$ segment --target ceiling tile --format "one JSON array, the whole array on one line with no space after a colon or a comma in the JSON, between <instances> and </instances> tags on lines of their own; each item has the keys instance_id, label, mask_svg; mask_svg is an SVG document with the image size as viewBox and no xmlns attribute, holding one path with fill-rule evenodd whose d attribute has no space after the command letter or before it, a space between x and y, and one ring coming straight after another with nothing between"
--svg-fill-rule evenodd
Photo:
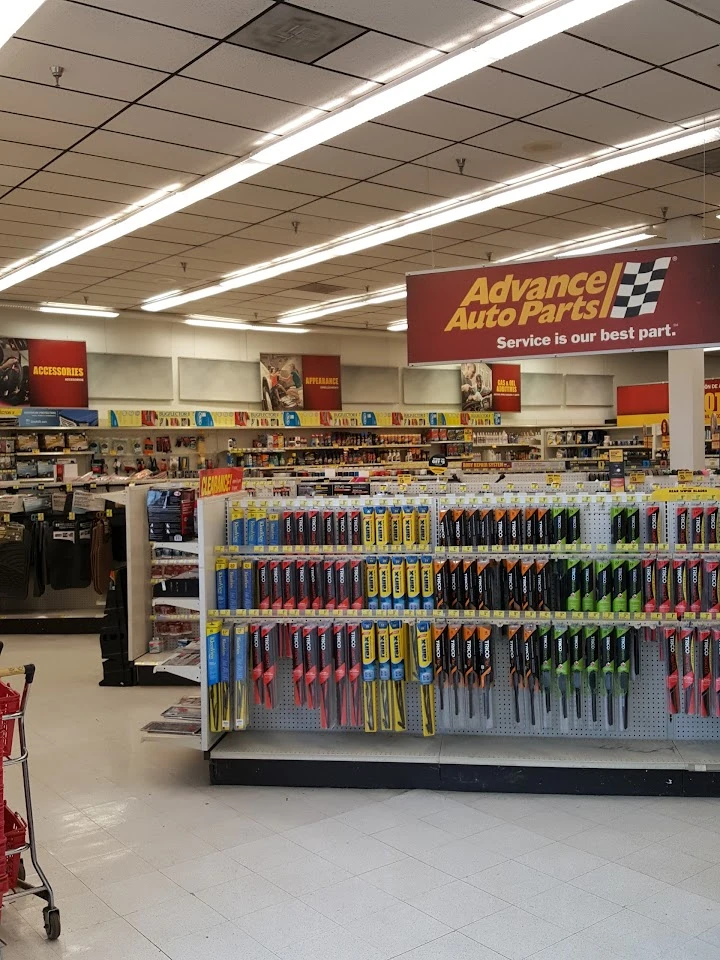
<instances>
[{"instance_id":1,"label":"ceiling tile","mask_svg":"<svg viewBox=\"0 0 720 960\"><path fill-rule=\"evenodd\" d=\"M30 190L37 190L65 195L112 201L124 205L129 205L138 201L149 194L144 188L84 177L61 174L49 171L41 171L36 173L26 185Z\"/></svg>"},{"instance_id":2,"label":"ceiling tile","mask_svg":"<svg viewBox=\"0 0 720 960\"><path fill-rule=\"evenodd\" d=\"M667 0L637 0L603 16L598 17L576 29L573 33L614 50L657 64L661 64L691 54L720 42L720 24L716 24Z\"/></svg>"},{"instance_id":3,"label":"ceiling tile","mask_svg":"<svg viewBox=\"0 0 720 960\"><path fill-rule=\"evenodd\" d=\"M608 200L615 199L638 191L638 186L610 180L606 178L596 178L596 179L564 188L561 195L590 203L602 203Z\"/></svg>"},{"instance_id":4,"label":"ceiling tile","mask_svg":"<svg viewBox=\"0 0 720 960\"><path fill-rule=\"evenodd\" d=\"M66 149L88 134L91 128L69 123L57 122L47 119L41 119L29 116L0 111L0 129L4 138L26 144L62 149ZM3 152L3 160L7 159Z\"/></svg>"},{"instance_id":5,"label":"ceiling tile","mask_svg":"<svg viewBox=\"0 0 720 960\"><path fill-rule=\"evenodd\" d=\"M378 207L377 216L391 216L399 211L404 212L412 212L435 203L435 198L421 193L375 183L362 182L345 189L333 195L332 200L344 200Z\"/></svg>"},{"instance_id":6,"label":"ceiling tile","mask_svg":"<svg viewBox=\"0 0 720 960\"><path fill-rule=\"evenodd\" d=\"M230 87L312 107L320 107L325 103L340 96L345 96L358 86L357 79L317 67L286 60L231 44L222 44L182 71L184 75Z\"/></svg>"},{"instance_id":7,"label":"ceiling tile","mask_svg":"<svg viewBox=\"0 0 720 960\"><path fill-rule=\"evenodd\" d=\"M391 169L397 165L397 161L382 157L374 156L368 153L358 153L325 145L320 145L305 152L293 160L293 165L312 171L350 177L354 179L365 179Z\"/></svg>"},{"instance_id":8,"label":"ceiling tile","mask_svg":"<svg viewBox=\"0 0 720 960\"><path fill-rule=\"evenodd\" d=\"M49 162L59 155L59 149L53 149L22 143L13 142L2 139L0 143L0 157L2 157L3 163L20 166L31 167L35 169Z\"/></svg>"},{"instance_id":9,"label":"ceiling tile","mask_svg":"<svg viewBox=\"0 0 720 960\"><path fill-rule=\"evenodd\" d=\"M77 152L145 164L156 164L166 170L172 170L171 182L177 179L175 172L185 173L206 174L227 165L234 157L186 146L182 146L104 130L98 130L86 138L78 147ZM162 184L167 185L167 178Z\"/></svg>"},{"instance_id":10,"label":"ceiling tile","mask_svg":"<svg viewBox=\"0 0 720 960\"><path fill-rule=\"evenodd\" d=\"M248 204L236 203L210 198L194 204L190 209L193 213L230 221L250 224L265 220L275 215L276 211L268 208L264 208Z\"/></svg>"},{"instance_id":11,"label":"ceiling tile","mask_svg":"<svg viewBox=\"0 0 720 960\"><path fill-rule=\"evenodd\" d=\"M272 5L273 0L195 0L195 2L182 2L182 0L154 0L150 6L146 0L83 0L88 4L106 9L110 7L116 12L133 16L212 37L222 38L228 35Z\"/></svg>"},{"instance_id":12,"label":"ceiling tile","mask_svg":"<svg viewBox=\"0 0 720 960\"><path fill-rule=\"evenodd\" d=\"M306 205L303 212L314 216L331 218L335 220L344 221L345 225L342 231L347 232L355 225L365 225L378 223L386 218L382 210L372 206L365 206L358 203L350 203L330 198L320 198Z\"/></svg>"},{"instance_id":13,"label":"ceiling tile","mask_svg":"<svg viewBox=\"0 0 720 960\"><path fill-rule=\"evenodd\" d=\"M665 68L669 71L693 79L714 87L720 87L720 46L715 46L688 57L674 61ZM720 18L720 7L718 15Z\"/></svg>"},{"instance_id":14,"label":"ceiling tile","mask_svg":"<svg viewBox=\"0 0 720 960\"><path fill-rule=\"evenodd\" d=\"M715 208L720 206L720 177L716 176L700 177L665 186L662 192L671 196L677 196L697 201L705 205L709 205Z\"/></svg>"},{"instance_id":15,"label":"ceiling tile","mask_svg":"<svg viewBox=\"0 0 720 960\"><path fill-rule=\"evenodd\" d=\"M252 183L256 185L293 191L297 191L315 196L324 196L351 185L354 181L347 177L334 176L296 168L284 165L279 165L268 169L253 178Z\"/></svg>"},{"instance_id":16,"label":"ceiling tile","mask_svg":"<svg viewBox=\"0 0 720 960\"><path fill-rule=\"evenodd\" d=\"M55 87L55 82L50 72L50 65L60 58L65 71L61 82L63 91L73 90L126 101L134 100L166 77L166 73L56 47L12 37L0 50L0 75Z\"/></svg>"},{"instance_id":17,"label":"ceiling tile","mask_svg":"<svg viewBox=\"0 0 720 960\"><path fill-rule=\"evenodd\" d=\"M246 204L271 210L290 210L303 205L316 198L314 196L288 191L259 186L252 182L242 182L216 195L219 202L227 202L241 204ZM269 212L267 216L273 216Z\"/></svg>"},{"instance_id":18,"label":"ceiling tile","mask_svg":"<svg viewBox=\"0 0 720 960\"><path fill-rule=\"evenodd\" d=\"M411 163L398 166L373 178L374 182L418 191L435 197L455 197L470 192L495 187L495 182L478 179L467 174L460 175L455 167L455 173L424 165Z\"/></svg>"},{"instance_id":19,"label":"ceiling tile","mask_svg":"<svg viewBox=\"0 0 720 960\"><path fill-rule=\"evenodd\" d=\"M475 0L443 0L442 4L433 0L395 0L391 3L380 0L366 0L360 5L353 0L303 0L303 6L328 14L415 42L442 49L449 49L461 36L479 31L499 18L497 9Z\"/></svg>"},{"instance_id":20,"label":"ceiling tile","mask_svg":"<svg viewBox=\"0 0 720 960\"><path fill-rule=\"evenodd\" d=\"M428 53L427 47L409 42L400 38L370 31L320 60L318 65L367 79L376 80L388 71L396 69L420 56Z\"/></svg>"},{"instance_id":21,"label":"ceiling tile","mask_svg":"<svg viewBox=\"0 0 720 960\"><path fill-rule=\"evenodd\" d=\"M567 160L588 154L598 149L596 143L566 134L560 134L536 125L520 121L513 121L469 141L473 145L541 163L545 165Z\"/></svg>"},{"instance_id":22,"label":"ceiling tile","mask_svg":"<svg viewBox=\"0 0 720 960\"><path fill-rule=\"evenodd\" d=\"M601 205L589 205L578 210L559 215L559 218L590 226L617 228L629 227L641 222L645 222L647 218L643 216L638 216L638 212L624 211Z\"/></svg>"},{"instance_id":23,"label":"ceiling tile","mask_svg":"<svg viewBox=\"0 0 720 960\"><path fill-rule=\"evenodd\" d=\"M118 213L123 209L122 205L103 200L97 200L24 188L17 188L3 198L3 203L25 207L29 206L44 210L83 214L88 216L102 218Z\"/></svg>"},{"instance_id":24,"label":"ceiling tile","mask_svg":"<svg viewBox=\"0 0 720 960\"><path fill-rule=\"evenodd\" d=\"M683 5L714 20L720 22L720 10L715 0L683 0Z\"/></svg>"},{"instance_id":25,"label":"ceiling tile","mask_svg":"<svg viewBox=\"0 0 720 960\"><path fill-rule=\"evenodd\" d=\"M281 100L258 95L181 76L171 78L142 101L143 106L151 106L242 127L256 131L255 140L259 131L271 131L301 116L305 111L304 107Z\"/></svg>"},{"instance_id":26,"label":"ceiling tile","mask_svg":"<svg viewBox=\"0 0 720 960\"><path fill-rule=\"evenodd\" d=\"M437 151L424 159L429 165L452 172L458 170L457 160L462 158L465 162L464 171L466 175L500 183L515 177L543 169L545 165L527 160L515 158L488 150L481 149L468 144L459 144Z\"/></svg>"},{"instance_id":27,"label":"ceiling tile","mask_svg":"<svg viewBox=\"0 0 720 960\"><path fill-rule=\"evenodd\" d=\"M185 230L167 226L162 220L160 223L151 225L134 233L133 236L155 240L165 240L190 246L201 245L217 238L217 234L194 230Z\"/></svg>"},{"instance_id":28,"label":"ceiling tile","mask_svg":"<svg viewBox=\"0 0 720 960\"><path fill-rule=\"evenodd\" d=\"M70 153L62 156L49 165L48 170L53 172L73 175L131 185L152 190L159 189L179 179L186 185L196 178L185 174L178 175L177 171L104 157L77 153Z\"/></svg>"},{"instance_id":29,"label":"ceiling tile","mask_svg":"<svg viewBox=\"0 0 720 960\"><path fill-rule=\"evenodd\" d=\"M171 72L179 69L208 49L210 42L206 39L183 32L81 4L68 3L63 0L46 0L17 33L19 37L142 66Z\"/></svg>"},{"instance_id":30,"label":"ceiling tile","mask_svg":"<svg viewBox=\"0 0 720 960\"><path fill-rule=\"evenodd\" d=\"M200 118L153 108L137 105L131 106L116 118L108 123L105 129L140 137L191 147L202 143L203 149L232 156L239 157L247 153L257 138L257 132L239 127Z\"/></svg>"},{"instance_id":31,"label":"ceiling tile","mask_svg":"<svg viewBox=\"0 0 720 960\"><path fill-rule=\"evenodd\" d=\"M525 200L513 205L514 209L539 216L555 216L561 213L565 213L583 206L583 202L570 198L553 194L547 194Z\"/></svg>"},{"instance_id":32,"label":"ceiling tile","mask_svg":"<svg viewBox=\"0 0 720 960\"><path fill-rule=\"evenodd\" d=\"M705 208L704 204L696 200L674 197L662 191L648 190L618 200L609 202L608 206L614 206L625 210L643 214L652 218L657 221L665 217L662 211L663 206L669 208L667 215L672 218L703 212Z\"/></svg>"},{"instance_id":33,"label":"ceiling tile","mask_svg":"<svg viewBox=\"0 0 720 960\"><path fill-rule=\"evenodd\" d=\"M13 114L22 114L89 126L94 126L102 124L125 106L122 102L78 92L41 83L31 83L14 79L0 77L0 102L12 106Z\"/></svg>"},{"instance_id":34,"label":"ceiling tile","mask_svg":"<svg viewBox=\"0 0 720 960\"><path fill-rule=\"evenodd\" d=\"M646 187L658 187L671 183L694 178L697 174L695 170L669 162L661 160L656 160L615 172L606 179Z\"/></svg>"},{"instance_id":35,"label":"ceiling tile","mask_svg":"<svg viewBox=\"0 0 720 960\"><path fill-rule=\"evenodd\" d=\"M11 220L19 218L28 223L34 222L59 227L68 233L85 227L96 221L96 217L53 211L49 211L33 207L19 207L1 202L0 207L0 219L6 219Z\"/></svg>"},{"instance_id":36,"label":"ceiling tile","mask_svg":"<svg viewBox=\"0 0 720 960\"><path fill-rule=\"evenodd\" d=\"M179 212L163 219L160 223L163 227L203 231L217 235L222 235L238 231L246 226L245 222L203 216L196 213L196 205L187 208L187 212Z\"/></svg>"},{"instance_id":37,"label":"ceiling tile","mask_svg":"<svg viewBox=\"0 0 720 960\"><path fill-rule=\"evenodd\" d=\"M666 132L666 126L657 120L641 116L629 110L623 110L616 106L585 97L579 97L575 99L536 113L532 117L533 123L550 129L568 133L581 137L587 137L591 134L594 141L606 145L615 145L644 136Z\"/></svg>"},{"instance_id":38,"label":"ceiling tile","mask_svg":"<svg viewBox=\"0 0 720 960\"><path fill-rule=\"evenodd\" d=\"M0 232L17 237L24 236L48 242L63 238L66 234L66 229L60 226L47 225L31 222L24 222L23 211L17 212L14 218L10 212L14 208L3 206L4 217L0 222ZM45 245L39 241L38 248Z\"/></svg>"},{"instance_id":39,"label":"ceiling tile","mask_svg":"<svg viewBox=\"0 0 720 960\"><path fill-rule=\"evenodd\" d=\"M505 123L506 119L497 115L429 97L423 97L385 115L380 120L381 124L451 140L464 140Z\"/></svg>"},{"instance_id":40,"label":"ceiling tile","mask_svg":"<svg viewBox=\"0 0 720 960\"><path fill-rule=\"evenodd\" d=\"M377 123L369 123L347 132L331 140L329 144L340 148L365 152L375 156L382 156L399 160L412 160L438 150L446 145L446 141L441 139L381 125Z\"/></svg>"},{"instance_id":41,"label":"ceiling tile","mask_svg":"<svg viewBox=\"0 0 720 960\"><path fill-rule=\"evenodd\" d=\"M670 122L676 122L705 113L709 113L720 108L720 88L713 89L702 84L669 73L663 70L656 69L615 84L594 95L601 100ZM720 68L716 68L719 75Z\"/></svg>"},{"instance_id":42,"label":"ceiling tile","mask_svg":"<svg viewBox=\"0 0 720 960\"><path fill-rule=\"evenodd\" d=\"M588 93L616 81L647 69L647 65L642 62L603 48L567 34L560 34L502 61L502 68L531 79L545 82L580 93Z\"/></svg>"},{"instance_id":43,"label":"ceiling tile","mask_svg":"<svg viewBox=\"0 0 720 960\"><path fill-rule=\"evenodd\" d=\"M480 109L485 109L492 104L504 116L519 118L568 99L572 94L554 87L511 74L494 67L489 67L440 89L435 95L439 100L455 102Z\"/></svg>"},{"instance_id":44,"label":"ceiling tile","mask_svg":"<svg viewBox=\"0 0 720 960\"><path fill-rule=\"evenodd\" d=\"M23 167L0 164L0 185L7 187L11 187L20 183L34 172L32 169ZM2 194L2 190L0 190L0 195Z\"/></svg>"}]
</instances>

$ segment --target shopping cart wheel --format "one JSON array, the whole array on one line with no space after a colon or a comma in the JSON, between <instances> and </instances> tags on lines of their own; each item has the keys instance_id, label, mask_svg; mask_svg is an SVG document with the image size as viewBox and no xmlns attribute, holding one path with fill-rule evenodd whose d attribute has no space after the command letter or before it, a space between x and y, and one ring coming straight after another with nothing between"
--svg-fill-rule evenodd
<instances>
[{"instance_id":1,"label":"shopping cart wheel","mask_svg":"<svg viewBox=\"0 0 720 960\"><path fill-rule=\"evenodd\" d=\"M45 930L48 940L54 941L59 938L61 931L60 913L58 908L45 907L43 911Z\"/></svg>"},{"instance_id":2,"label":"shopping cart wheel","mask_svg":"<svg viewBox=\"0 0 720 960\"><path fill-rule=\"evenodd\" d=\"M18 880L22 882L26 881L26 871L24 863L22 859L20 861L18 873Z\"/></svg>"}]
</instances>

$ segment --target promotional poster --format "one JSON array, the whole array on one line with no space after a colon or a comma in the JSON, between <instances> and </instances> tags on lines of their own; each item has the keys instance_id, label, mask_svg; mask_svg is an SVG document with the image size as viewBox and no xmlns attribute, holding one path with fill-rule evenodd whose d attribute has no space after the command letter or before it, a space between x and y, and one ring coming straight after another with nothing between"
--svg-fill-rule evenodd
<instances>
[{"instance_id":1,"label":"promotional poster","mask_svg":"<svg viewBox=\"0 0 720 960\"><path fill-rule=\"evenodd\" d=\"M84 342L13 338L0 336L0 407L23 407L27 406L84 408L88 406L87 365L86 346Z\"/></svg>"},{"instance_id":2,"label":"promotional poster","mask_svg":"<svg viewBox=\"0 0 720 960\"><path fill-rule=\"evenodd\" d=\"M260 370L262 409L267 410L304 410L304 401L302 373L303 369L302 357L298 355L294 356L274 354L260 354Z\"/></svg>"},{"instance_id":3,"label":"promotional poster","mask_svg":"<svg viewBox=\"0 0 720 960\"><path fill-rule=\"evenodd\" d=\"M461 407L462 411L483 411L494 410L504 412L519 412L521 408L521 369L519 364L489 364L478 361L460 364Z\"/></svg>"},{"instance_id":4,"label":"promotional poster","mask_svg":"<svg viewBox=\"0 0 720 960\"><path fill-rule=\"evenodd\" d=\"M408 275L407 279L408 356L411 363L452 362L479 357L494 360L640 350L653 350L714 343L717 339L717 318L720 314L720 244L712 242L549 260Z\"/></svg>"},{"instance_id":5,"label":"promotional poster","mask_svg":"<svg viewBox=\"0 0 720 960\"><path fill-rule=\"evenodd\" d=\"M273 411L314 410L330 410L342 407L340 356L260 354L260 370L262 405L264 410Z\"/></svg>"}]
</instances>

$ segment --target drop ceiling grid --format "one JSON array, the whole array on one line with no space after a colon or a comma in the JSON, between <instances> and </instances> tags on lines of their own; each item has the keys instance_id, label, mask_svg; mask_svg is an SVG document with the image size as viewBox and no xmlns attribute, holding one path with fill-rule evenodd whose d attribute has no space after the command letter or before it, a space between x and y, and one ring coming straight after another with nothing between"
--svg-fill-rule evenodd
<instances>
[{"instance_id":1,"label":"drop ceiling grid","mask_svg":"<svg viewBox=\"0 0 720 960\"><path fill-rule=\"evenodd\" d=\"M342 225L340 230L353 229L358 223L376 222L390 216L395 212L416 208L415 200L421 205L423 196L427 196L429 202L440 196L448 195L436 190L428 189L426 194L418 188L416 171L418 167L454 178L458 181L458 190L465 192L468 188L467 184L471 184L470 189L477 188L474 184L487 182L487 177L481 181L472 178L472 170L468 171L470 175L464 180L453 173L451 168L445 173L441 167L434 167L432 163L441 163L445 162L437 155L443 151L455 151L467 145L473 147L481 143L491 146L498 142L502 147L511 142L520 143L512 140L514 136L524 133L528 127L528 133L537 131L540 138L564 133L551 127L543 127L535 123L527 123L533 116L554 111L561 102L568 110L571 105L579 103L584 107L585 101L592 99L596 105L594 109L614 107L614 104L604 103L602 98L580 98L576 95L581 91L569 88L568 82L561 77L554 77L551 83L545 83L538 77L527 78L522 75L522 63L512 63L516 58L511 58L503 67L507 66L514 69L508 70L491 68L483 73L483 79L487 81L482 84L483 90L500 91L501 96L506 90L509 94L503 97L503 109L507 110L514 102L513 98L523 100L525 106L544 105L549 98L553 106L546 106L518 120L493 111L492 107L496 105L496 101L485 104L486 109L481 109L475 104L469 102L451 106L451 101L441 103L442 97L427 99L427 126L423 127L423 109L405 110L405 116L387 116L382 123L368 125L364 130L366 137L360 137L359 144L371 152L367 155L371 160L373 155L377 156L377 143L373 142L373 133L371 128L378 128L378 138L382 140L406 144L407 146L392 152L410 153L409 159L394 157L387 158L388 162L384 173L377 173L371 177L342 177L341 183L337 183L337 175L329 174L328 192L318 196L315 191L322 188L321 182L315 182L313 190L299 196L304 200L299 205L281 207L282 213L303 216L312 216L312 209L324 209L319 201L328 200L343 206L333 208L337 213L342 209L343 218L337 218L337 222ZM179 66L173 64L173 73L169 72L170 68L166 60L161 70L157 63L130 64L125 62L123 66L145 71L147 75L145 79L149 85L145 90L141 90L139 95L128 101L112 101L107 90L103 90L103 96L93 96L86 91L74 92L68 101L94 103L97 108L104 110L116 103L122 108L126 121L118 121L108 124L107 118L93 128L83 127L85 131L108 133L110 126L117 127L127 123L126 129L139 129L143 132L147 131L147 126L136 127L132 121L132 107L122 105L144 101L136 109L158 118L167 114L184 117L191 121L201 119L197 115L184 109L172 109L184 106L181 90L189 90L188 83L192 84L196 96L201 97L205 86L213 91L221 89L205 81L191 79L187 76L186 63ZM60 191L35 189L44 185L41 179L34 188L31 178L26 183L8 184L8 190L3 198L5 208L14 206L20 216L38 209L45 209L41 206L45 201L50 208L47 212L46 219L53 219L57 213L82 213L91 218L81 223L82 227L94 218L106 215L113 209L113 202L109 197L83 197L81 192L62 193L62 198L56 195L52 200L46 202L43 194L50 196ZM264 220L257 221L255 225L241 225L238 230L239 221L226 221L229 229L226 233L217 232L223 225L215 222L212 229L204 230L199 223L196 230L189 224L183 226L171 224L166 226L162 224L156 225L135 236L142 240L155 240L167 242L163 252L179 261L183 257L193 258L196 254L199 256L203 247L208 248L209 253L218 240L226 237L241 238L244 231L257 230L258 224L267 223L278 216L277 211L267 210L271 216ZM651 70L658 69L642 57L636 56L637 51L627 49L621 52L614 51L611 45L600 42L590 37L585 40L575 37L563 37L558 40L571 40L577 51L576 59L584 59L581 51L596 50L596 60L603 62L594 66L602 81L616 79L616 85L628 82L628 78L642 78ZM697 200L690 187L690 196L658 190L644 190L637 184L633 190L633 186L620 196L604 201L607 206L628 214L634 214L633 206L645 209L668 194L672 201L671 205L691 212L697 210L697 204L702 202ZM119 134L115 132L110 140L104 138L97 149L106 149L110 143L118 145L122 142L126 143L128 138L140 142L135 145L140 150L152 151L152 158L144 157L145 163L138 162L118 161L113 157L104 157L100 154L97 159L100 163L113 165L117 168L116 173L122 168L129 176L133 172L140 174L136 179L143 179L143 185L138 185L140 189L148 189L144 185L148 171L152 169L157 161L157 154L164 149L164 141L150 139L132 134ZM553 228L553 218L545 217L530 218L529 223L536 221L539 225L537 231L543 230L540 236L566 236L569 229L568 223L577 224L580 231L587 232L582 221L573 220L573 213L578 216L587 215L587 206L597 206L582 200L576 201L572 198L565 198L570 203L567 210L558 210L557 214L560 219L555 221L557 225ZM682 69L697 71L698 67L696 62L690 63L689 61L701 55L708 46L708 40L713 38L712 30L716 26L712 23L701 31L692 31L692 37L697 37L697 41L689 41L687 37L683 40L682 57L674 57L669 61L676 75L685 76ZM137 279L136 289L145 296L143 288L149 281L141 281L137 275L143 267L156 266L161 267L164 258L153 259L154 255L160 252L160 248L154 246L140 251L147 256L136 261L143 266L118 273L107 272L106 281L116 280L119 285L127 284L128 289L132 288L133 278ZM135 36L138 26L138 3L134 0L122 0L123 11L116 10L118 4L114 2L112 13L101 9L92 14L90 18L98 16L107 23L108 16L113 23L119 23L118 18L130 21L129 26L125 23L123 37ZM22 60L17 44L24 44L26 49L31 49L37 63L37 48L42 47L55 55L61 55L63 48L47 45L49 35L41 36L33 27L25 40L13 40L15 72L22 72L18 62ZM485 146L477 148L483 151L482 156L483 160L491 160L504 170L508 170L506 176L513 175L511 165L515 163L533 164L527 157L514 155L512 144L501 150L491 150ZM321 177L325 175L302 167L303 156L293 160L297 167L289 165L278 168L277 176L286 176L283 171L287 171L286 187L281 188L276 184L267 184L277 201L283 188L288 195L287 200L294 196L293 192L287 189L292 183L293 169L298 169L298 178L305 174L309 176ZM273 250L277 251L279 236L276 240L259 237L255 239L247 238L242 248L248 262L257 262L265 256L265 251ZM443 108L452 111L458 110L456 127L451 134L453 138L457 136L457 132L464 133L468 132L461 128L461 120L467 120L469 135L452 140L448 139L451 131L444 129L445 137L438 137L437 124ZM30 91L28 97L33 109L43 112L43 105L52 102L49 98L51 88L46 84L28 84L26 77L22 77L25 86L45 88ZM63 154L61 158L50 160L47 174L40 173L37 177L48 176L74 176L68 173L55 173L54 169L62 166L62 157L67 157L70 162L65 170L72 169L75 158L84 158L91 163L94 158L91 154L74 152ZM47 118L17 113L17 122L25 132L31 128L37 132L35 139L39 139L41 135L40 131L46 129L41 123ZM183 148L185 153L169 151L165 155L178 157L183 156L188 160L196 156L186 151L196 151L197 136L185 136L184 141L177 144L167 141L167 146ZM378 257L372 257L379 268L373 275L395 273L407 259L388 259L384 261ZM184 32L167 27L161 27L160 30L173 35L177 34L181 39L175 38L178 49L186 51L198 42L198 36L191 37L192 45ZM107 58L108 51L100 44L101 56L93 56L97 51L82 51L78 56L91 57L93 61L106 62L114 66L118 65L117 57L118 47L113 50L115 56L112 60ZM431 245L436 255L440 255L447 249L447 256L455 255L451 248L463 245L453 240L446 242L434 237ZM356 22L358 17L362 20L366 14L371 18L377 14L380 3L364 4L360 9L353 3L353 18ZM75 3L70 0L49 0L47 5L50 12L50 21L54 22L53 10L66 10L67 5L77 8L84 8L87 4ZM346 276L350 279L354 275L352 271L346 274L342 273L343 267L324 265L319 268L319 275L331 277ZM337 0L315 0L305 5L321 12L330 12L337 7ZM367 50L371 49L375 40L379 43L387 41L387 37L382 38L377 32L368 33L353 41L349 46L364 40ZM259 182L260 178L257 178L250 183L240 185L240 188L233 188L242 197L244 187L249 194L255 193L255 200L259 191L266 188ZM325 147L326 151L336 151L340 162L353 156L362 161L362 150L358 149L340 152L337 147ZM413 250L413 237L403 241L403 247L409 250L408 258L415 257L428 258L421 248ZM196 64L201 64L210 51L219 49L214 42L204 44ZM325 61L332 59L336 73L328 74L341 80L341 72L338 68L342 50L335 55L330 55ZM428 153L414 156L414 150L429 145L436 146L438 141L445 144L440 150L432 150ZM491 237L494 233L478 229L478 233L485 236L475 238L482 246L491 249L489 240L484 239ZM45 142L27 145L18 140L18 147L34 146L38 148L48 148L48 154L52 156L55 149ZM234 130L244 130L239 124L230 124L216 116L213 123ZM247 91L244 95L249 98L254 97L263 102L277 102L255 91ZM186 280L204 280L212 275L212 271L202 268L202 277L189 275L184 276ZM119 188L128 185L118 180L106 179L101 175L100 182ZM576 147L583 143L594 143L603 141L591 141L574 138L567 138L568 146ZM408 190L401 187L406 169L410 178L416 178ZM224 162L226 158L234 155L216 153L208 163ZM484 129L479 136L472 126L475 116ZM174 99L175 93L162 94L163 89L171 90L171 84L177 84L177 103ZM255 51L240 51L240 55L249 53L256 62L258 57L268 57L264 54L259 54ZM289 292L293 288L298 275L292 275L287 278ZM374 199L375 203L366 203L374 187L380 188ZM646 118L654 123L653 131L662 126L654 115ZM86 176L78 178L90 182L95 179L88 174L89 166L83 172ZM0 56L0 75L4 75L4 50ZM159 76L161 85L157 87L154 94L147 95L147 91L158 82ZM179 11L185 11L190 5L183 0L178 5ZM685 171L682 175L688 182L693 179L692 171ZM89 143L85 140L85 150L95 148L91 135ZM51 36L56 43L63 38L53 30ZM243 16L247 11L247 4L242 4L238 10ZM170 176L178 171L163 168L163 174ZM194 171L180 170L184 174L201 172L195 163ZM669 0L662 0L663 6L678 7ZM60 123L60 133L54 135L64 141L62 126ZM362 203L355 203L347 198L364 198ZM92 6L102 9L103 3L93 1ZM199 127L191 123L187 129L198 131ZM408 138L403 139L403 133L414 135L416 139ZM394 178L394 183L383 183L382 179ZM698 83L699 78L695 76L686 82ZM682 17L693 16L685 10L681 10ZM497 242L493 244L493 249L501 249L502 245ZM82 262L84 258L78 258L81 262L77 273L82 274ZM282 101L285 107L297 105L287 101ZM352 63L346 65L346 75L351 71ZM39 193L41 196L28 199L29 194ZM711 86L705 82L702 90L710 90ZM606 84L605 97L608 89L612 90L613 84ZM453 3L452 11L464 5ZM295 247L294 243L284 245L286 249ZM177 242L173 243L170 239L171 232L175 237ZM55 271L50 271L47 278L51 280ZM147 159L152 159L153 163L149 168L147 165ZM569 68L573 66L572 62L565 58ZM20 82L11 78L8 82L11 84ZM360 219L361 215L373 218L368 220ZM122 141L117 140L118 135L127 138ZM71 122L66 121L66 126L74 128ZM367 251L370 257L378 251ZM72 14L76 18L81 15L76 11ZM612 60L612 71L608 64L608 60ZM513 127L523 127L514 133ZM123 204L123 200L118 199L114 203ZM132 16L123 16L127 12L132 12ZM268 171L269 179L272 179L272 171ZM0 79L0 91L4 88ZM223 266L218 273L227 270ZM468 3L475 3L475 0L467 0ZM702 41L702 46L697 46L698 41ZM164 55L169 56L170 52L166 51ZM148 4L142 4L143 10ZM320 71L327 75L329 71ZM190 212L184 216L193 216ZM92 258L92 254L88 254L87 258ZM40 121L39 126L33 121ZM139 152L132 155L139 157ZM218 203L225 203L221 198ZM229 269L238 264L233 263ZM167 279L163 273L162 280ZM72 43L77 42L74 36ZM126 120L129 112L130 120ZM224 4L222 10L227 10ZM628 38L623 38L624 44ZM624 191L624 185L619 188ZM612 210L607 212L612 216ZM205 265L210 261L204 260ZM113 268L108 265L110 272ZM396 111L400 115L403 111ZM473 139L477 143L470 143ZM82 143L79 148L84 149ZM187 163L189 167L194 163ZM86 192L93 192L91 188ZM635 196L635 200L628 199ZM269 5L265 4L263 10ZM20 101L19 106L24 106ZM627 199L627 204L622 204ZM426 0L429 4L432 0ZM601 74L605 69L605 75ZM360 271L366 268L362 266ZM253 249L257 256L252 253ZM720 26L718 30L720 37ZM552 200L557 198L546 198ZM219 217L214 219L220 221ZM689 172L690 176L685 177ZM677 168L673 168L676 173ZM10 199L14 193L14 198ZM425 167L420 166L424 163Z\"/></svg>"}]
</instances>

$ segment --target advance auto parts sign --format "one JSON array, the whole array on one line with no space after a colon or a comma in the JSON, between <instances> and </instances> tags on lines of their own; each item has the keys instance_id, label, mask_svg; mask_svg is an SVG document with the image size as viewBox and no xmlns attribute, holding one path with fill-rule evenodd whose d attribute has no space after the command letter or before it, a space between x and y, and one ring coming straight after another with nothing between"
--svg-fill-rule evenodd
<instances>
[{"instance_id":1,"label":"advance auto parts sign","mask_svg":"<svg viewBox=\"0 0 720 960\"><path fill-rule=\"evenodd\" d=\"M720 245L713 243L664 248L647 248L639 251L411 275L407 277L408 354L411 364L482 358L483 360L653 349L715 343L720 339Z\"/></svg>"}]
</instances>

